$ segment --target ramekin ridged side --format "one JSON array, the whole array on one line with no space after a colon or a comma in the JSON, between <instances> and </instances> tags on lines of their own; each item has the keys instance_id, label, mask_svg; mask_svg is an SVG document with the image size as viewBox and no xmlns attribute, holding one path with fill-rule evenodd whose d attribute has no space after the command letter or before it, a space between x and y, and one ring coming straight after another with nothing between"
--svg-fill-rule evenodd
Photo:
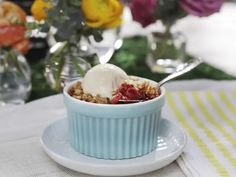
<instances>
[{"instance_id":1,"label":"ramekin ridged side","mask_svg":"<svg viewBox=\"0 0 236 177\"><path fill-rule=\"evenodd\" d=\"M157 144L157 139L159 127L159 123L161 118L161 111L164 104L164 89L163 87L161 96L152 100L139 103L118 105L106 105L83 102L69 96L66 88L64 91L64 98L68 116L69 128L69 140L73 148L80 153L97 158L108 159L127 159L145 155L154 150Z\"/></svg>"},{"instance_id":2,"label":"ramekin ridged side","mask_svg":"<svg viewBox=\"0 0 236 177\"><path fill-rule=\"evenodd\" d=\"M158 111L148 114L142 116L125 118L111 118L93 117L84 115L74 112L69 112L69 136L70 142L74 149L86 155L106 159L122 159L131 158L144 155L152 151L156 147L157 141L158 124L160 119L160 111Z\"/></svg>"}]
</instances>

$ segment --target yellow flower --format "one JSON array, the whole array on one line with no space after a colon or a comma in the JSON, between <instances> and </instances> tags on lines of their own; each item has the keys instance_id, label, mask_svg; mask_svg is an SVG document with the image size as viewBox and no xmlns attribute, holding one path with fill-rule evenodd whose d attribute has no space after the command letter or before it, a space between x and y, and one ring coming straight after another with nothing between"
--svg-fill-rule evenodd
<instances>
[{"instance_id":1,"label":"yellow flower","mask_svg":"<svg viewBox=\"0 0 236 177\"><path fill-rule=\"evenodd\" d=\"M112 28L116 27L120 25L122 20L121 21L121 16L123 12L123 7L122 3L118 0L82 0L82 10L86 20L86 25L90 27L97 28Z\"/></svg>"},{"instance_id":2,"label":"yellow flower","mask_svg":"<svg viewBox=\"0 0 236 177\"><path fill-rule=\"evenodd\" d=\"M45 10L49 8L50 7L50 3L43 0L35 0L31 8L31 12L34 18L39 21L44 20L47 16Z\"/></svg>"}]
</instances>

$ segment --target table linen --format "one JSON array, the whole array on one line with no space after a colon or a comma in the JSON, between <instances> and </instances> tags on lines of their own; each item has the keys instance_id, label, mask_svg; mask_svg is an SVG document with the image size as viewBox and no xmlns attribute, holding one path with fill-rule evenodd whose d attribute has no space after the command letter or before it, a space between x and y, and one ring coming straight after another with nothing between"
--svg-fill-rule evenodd
<instances>
[{"instance_id":1,"label":"table linen","mask_svg":"<svg viewBox=\"0 0 236 177\"><path fill-rule=\"evenodd\" d=\"M169 92L167 95L167 102L169 109L174 114L169 117L173 118L185 129L189 136L189 141L184 153L182 155L182 161L179 161L180 166L184 166L186 163L186 167L192 172L193 176L222 176L226 177L231 176L233 177L236 173L236 100L236 89L231 91L191 91Z\"/></svg>"},{"instance_id":2,"label":"table linen","mask_svg":"<svg viewBox=\"0 0 236 177\"><path fill-rule=\"evenodd\" d=\"M235 157L236 153L235 144L235 109L236 100L235 95L236 81L222 81L200 80L192 81L177 81L166 84L167 93L166 104L163 111L163 117L171 120L184 128L188 135L188 142L183 154L177 161L181 169L174 163L160 170L137 176L165 176L169 177L198 176L233 176L235 169ZM66 111L63 102L62 94L41 99L21 106L0 108L0 177L14 176L19 177L44 177L49 176L51 177L64 176L72 177L77 176L90 176L69 170L59 165L52 160L44 153L39 141L39 139L45 127L55 121L66 117Z\"/></svg>"}]
</instances>

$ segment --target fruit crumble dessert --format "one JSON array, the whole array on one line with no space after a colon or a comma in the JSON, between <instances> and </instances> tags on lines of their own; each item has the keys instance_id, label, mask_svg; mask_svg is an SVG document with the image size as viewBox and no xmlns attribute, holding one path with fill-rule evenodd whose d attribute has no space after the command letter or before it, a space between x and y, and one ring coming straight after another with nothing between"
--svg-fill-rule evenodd
<instances>
[{"instance_id":1,"label":"fruit crumble dessert","mask_svg":"<svg viewBox=\"0 0 236 177\"><path fill-rule=\"evenodd\" d=\"M114 65L110 64L101 64L94 67L87 73L82 81L79 81L70 88L68 92L70 96L80 100L93 103L108 104L116 104L127 103L140 102L150 100L155 98L160 95L160 90L155 85L151 83L147 80L137 77L132 76L128 76L124 71Z\"/></svg>"}]
</instances>

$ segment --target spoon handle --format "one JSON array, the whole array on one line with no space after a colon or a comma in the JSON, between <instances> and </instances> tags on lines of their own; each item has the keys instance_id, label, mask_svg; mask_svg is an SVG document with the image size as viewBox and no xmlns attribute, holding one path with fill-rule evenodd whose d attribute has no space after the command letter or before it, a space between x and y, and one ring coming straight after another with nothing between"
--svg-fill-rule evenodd
<instances>
[{"instance_id":1,"label":"spoon handle","mask_svg":"<svg viewBox=\"0 0 236 177\"><path fill-rule=\"evenodd\" d=\"M172 74L168 76L162 80L158 83L158 86L161 86L168 81L173 79L186 73L187 72L188 72L196 67L203 62L202 61L202 60L198 58L197 59L193 59L183 64L178 67L177 67L176 71Z\"/></svg>"}]
</instances>

